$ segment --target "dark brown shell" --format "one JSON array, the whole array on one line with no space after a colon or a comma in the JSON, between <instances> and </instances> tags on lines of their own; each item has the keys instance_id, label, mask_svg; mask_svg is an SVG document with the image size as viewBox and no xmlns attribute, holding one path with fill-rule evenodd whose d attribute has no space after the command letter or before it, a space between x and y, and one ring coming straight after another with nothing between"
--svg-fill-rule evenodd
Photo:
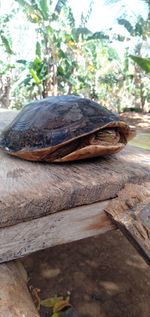
<instances>
[{"instance_id":1,"label":"dark brown shell","mask_svg":"<svg viewBox=\"0 0 150 317\"><path fill-rule=\"evenodd\" d=\"M51 97L38 101L33 102L25 106L12 122L7 129L4 130L0 138L0 147L6 149L11 152L26 150L31 152L37 149L37 150L55 146L80 137L87 134L91 133L99 128L101 128L107 124L113 122L119 122L120 118L99 104L89 99L71 95L73 96L63 96Z\"/></svg>"}]
</instances>

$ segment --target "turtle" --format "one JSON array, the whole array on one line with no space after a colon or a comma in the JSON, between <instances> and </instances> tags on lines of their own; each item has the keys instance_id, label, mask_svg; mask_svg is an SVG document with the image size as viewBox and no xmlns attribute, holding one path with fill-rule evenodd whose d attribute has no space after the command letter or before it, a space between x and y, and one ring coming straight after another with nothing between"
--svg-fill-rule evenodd
<instances>
[{"instance_id":1,"label":"turtle","mask_svg":"<svg viewBox=\"0 0 150 317\"><path fill-rule=\"evenodd\" d=\"M131 128L128 124L120 119L118 115L112 112L105 107L90 99L74 95L65 95L63 96L51 96L44 99L38 100L31 102L25 106L23 108L12 122L2 133L0 137L0 148L4 151L12 155L26 160L33 161L60 162L72 161L106 155L116 153L123 149L129 140L135 136L135 129Z\"/></svg>"}]
</instances>

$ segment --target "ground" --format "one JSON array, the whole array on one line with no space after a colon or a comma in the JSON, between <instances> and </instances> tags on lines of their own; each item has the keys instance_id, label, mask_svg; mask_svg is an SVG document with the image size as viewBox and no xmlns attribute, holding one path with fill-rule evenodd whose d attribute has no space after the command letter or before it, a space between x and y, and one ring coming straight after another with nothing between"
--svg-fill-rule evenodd
<instances>
[{"instance_id":1,"label":"ground","mask_svg":"<svg viewBox=\"0 0 150 317\"><path fill-rule=\"evenodd\" d=\"M99 236L72 243L66 245L58 246L33 254L23 259L23 262L28 272L29 278L29 286L35 289L39 289L38 295L40 299L45 299L56 295L65 297L70 293L70 303L74 307L61 314L62 317L150 317L150 304L149 300L150 292L150 268L122 234L117 230ZM150 115L134 114L126 114L122 115L132 124L135 124L139 130L148 132L150 128ZM40 311L41 317L51 317L51 308L45 308L41 306Z\"/></svg>"},{"instance_id":2,"label":"ground","mask_svg":"<svg viewBox=\"0 0 150 317\"><path fill-rule=\"evenodd\" d=\"M70 301L77 313L77 316L84 317L150 317L150 304L149 300L150 292L150 269L144 261L122 234L118 231L109 232L100 236L56 247L33 254L24 259L24 263L30 276L29 284L36 288L40 289L39 296L43 299L57 295L66 296L70 291ZM41 317L51 317L50 309L40 308ZM69 317L75 317L71 313Z\"/></svg>"},{"instance_id":3,"label":"ground","mask_svg":"<svg viewBox=\"0 0 150 317\"><path fill-rule=\"evenodd\" d=\"M136 126L137 131L144 132L150 132L150 113L145 114L133 112L125 112L127 113L123 113L119 116L124 119L123 120L127 121L130 125L132 125Z\"/></svg>"}]
</instances>

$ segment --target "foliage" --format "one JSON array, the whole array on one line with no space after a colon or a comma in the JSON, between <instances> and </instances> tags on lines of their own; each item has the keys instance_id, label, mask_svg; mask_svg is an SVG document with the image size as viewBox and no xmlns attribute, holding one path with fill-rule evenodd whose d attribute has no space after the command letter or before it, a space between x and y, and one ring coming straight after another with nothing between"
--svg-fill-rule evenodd
<instances>
[{"instance_id":1,"label":"foliage","mask_svg":"<svg viewBox=\"0 0 150 317\"><path fill-rule=\"evenodd\" d=\"M142 58L142 50L147 44L150 34L150 5L149 1L145 1L148 6L148 17L145 21L142 16L138 16L133 20L125 13L117 19L117 23L122 26L127 30L127 37L123 34L114 32L113 28L93 32L89 29L88 24L93 8L94 1L92 0L87 11L82 13L79 25L77 25L71 8L68 4L67 0L57 0L54 6L53 1L43 0L14 0L19 7L20 12L26 17L26 23L34 28L36 36L35 51L31 58L25 58L20 54L19 59L15 51L8 26L15 13L1 17L2 25L2 31L0 31L0 44L3 48L5 59L0 62L1 70L0 75L5 81L7 77L12 79L10 81L11 106L19 108L29 100L35 99L57 94L79 94L99 101L106 106L115 111L122 111L124 107L129 107L134 106L144 109L144 105L149 102L150 98L149 79L148 75L150 68L150 62L149 58ZM116 47L119 43L122 51L124 50L124 54L120 54ZM116 4L117 0L113 0L108 2Z\"/></svg>"},{"instance_id":2,"label":"foliage","mask_svg":"<svg viewBox=\"0 0 150 317\"><path fill-rule=\"evenodd\" d=\"M12 17L12 15L7 15L7 14L5 15L0 17L0 22L1 26L0 33L0 44L3 48L6 53L11 55L14 54L12 47L12 45L10 36L8 28L8 23Z\"/></svg>"},{"instance_id":3,"label":"foliage","mask_svg":"<svg viewBox=\"0 0 150 317\"><path fill-rule=\"evenodd\" d=\"M89 9L83 20L83 15L82 15L80 27L76 27L74 17L71 8L67 6L65 6L67 1L58 1L55 7L54 13L46 4L42 9L40 6L40 0L35 0L34 5L35 13L33 18L33 4L29 3L29 1L25 7L26 1L24 0L17 0L26 10L28 19L33 23L37 24L37 32L38 36L36 46L36 58L32 61L19 61L28 72L25 78L20 84L26 86L32 93L33 98L43 97L57 93L86 93L86 88L88 91L92 85L92 96L96 85L95 81L96 71L100 65L95 63L97 47L102 51L102 41L108 40L109 37L102 32L93 33L86 28L85 24L89 18L92 10L92 0ZM53 27L54 20L56 24L56 28ZM89 63L89 55L92 60ZM61 16L61 10L63 9L62 14ZM96 91L94 96L97 96ZM89 97L91 94L89 91Z\"/></svg>"},{"instance_id":4,"label":"foliage","mask_svg":"<svg viewBox=\"0 0 150 317\"><path fill-rule=\"evenodd\" d=\"M60 317L60 312L69 307L71 307L71 304L69 302L69 297L65 298L65 299L61 296L56 296L54 297L48 298L44 300L41 301L41 305L45 307L52 308L53 312L51 317Z\"/></svg>"},{"instance_id":5,"label":"foliage","mask_svg":"<svg viewBox=\"0 0 150 317\"><path fill-rule=\"evenodd\" d=\"M142 70L143 70L147 73L149 73L150 71L150 58L145 58L138 56L130 55L130 58L142 68Z\"/></svg>"},{"instance_id":6,"label":"foliage","mask_svg":"<svg viewBox=\"0 0 150 317\"><path fill-rule=\"evenodd\" d=\"M144 55L146 56L148 52L148 43L150 35L150 0L140 0L138 1L144 4L147 9L147 18L143 18L143 16L137 14L136 9L133 13L131 10L129 16L129 7L125 6L125 0L108 0L106 4L113 5L118 4L123 7L124 5L124 11L121 17L118 18L118 23L124 27L128 32L129 36L123 39L123 41L127 41L128 50L129 50L130 61L128 61L129 69L133 69L129 73L126 82L128 82L132 88L131 93L132 101L135 107L142 110L148 105L150 98L149 99L150 94L149 85L149 76L145 75L149 73L149 59L146 57L144 61L141 56ZM134 42L134 48L132 47ZM134 61L134 63L131 62ZM143 71L144 70L146 74Z\"/></svg>"}]
</instances>

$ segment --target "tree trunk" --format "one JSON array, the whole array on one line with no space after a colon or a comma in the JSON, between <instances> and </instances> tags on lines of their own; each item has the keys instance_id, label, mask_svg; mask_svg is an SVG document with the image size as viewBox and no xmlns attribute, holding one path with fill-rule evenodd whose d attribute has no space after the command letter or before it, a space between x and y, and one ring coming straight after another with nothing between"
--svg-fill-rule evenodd
<instances>
[{"instance_id":1,"label":"tree trunk","mask_svg":"<svg viewBox=\"0 0 150 317\"><path fill-rule=\"evenodd\" d=\"M70 83L68 83L68 94L69 96L72 92L72 84Z\"/></svg>"},{"instance_id":2,"label":"tree trunk","mask_svg":"<svg viewBox=\"0 0 150 317\"><path fill-rule=\"evenodd\" d=\"M10 93L11 85L11 81L10 77L6 77L6 79L2 78L0 80L0 107L3 108L8 109L10 104Z\"/></svg>"},{"instance_id":3,"label":"tree trunk","mask_svg":"<svg viewBox=\"0 0 150 317\"><path fill-rule=\"evenodd\" d=\"M140 96L141 102L142 112L144 112L145 100L145 98L143 88L144 88L143 85L142 78L140 74L141 81L140 84Z\"/></svg>"}]
</instances>

